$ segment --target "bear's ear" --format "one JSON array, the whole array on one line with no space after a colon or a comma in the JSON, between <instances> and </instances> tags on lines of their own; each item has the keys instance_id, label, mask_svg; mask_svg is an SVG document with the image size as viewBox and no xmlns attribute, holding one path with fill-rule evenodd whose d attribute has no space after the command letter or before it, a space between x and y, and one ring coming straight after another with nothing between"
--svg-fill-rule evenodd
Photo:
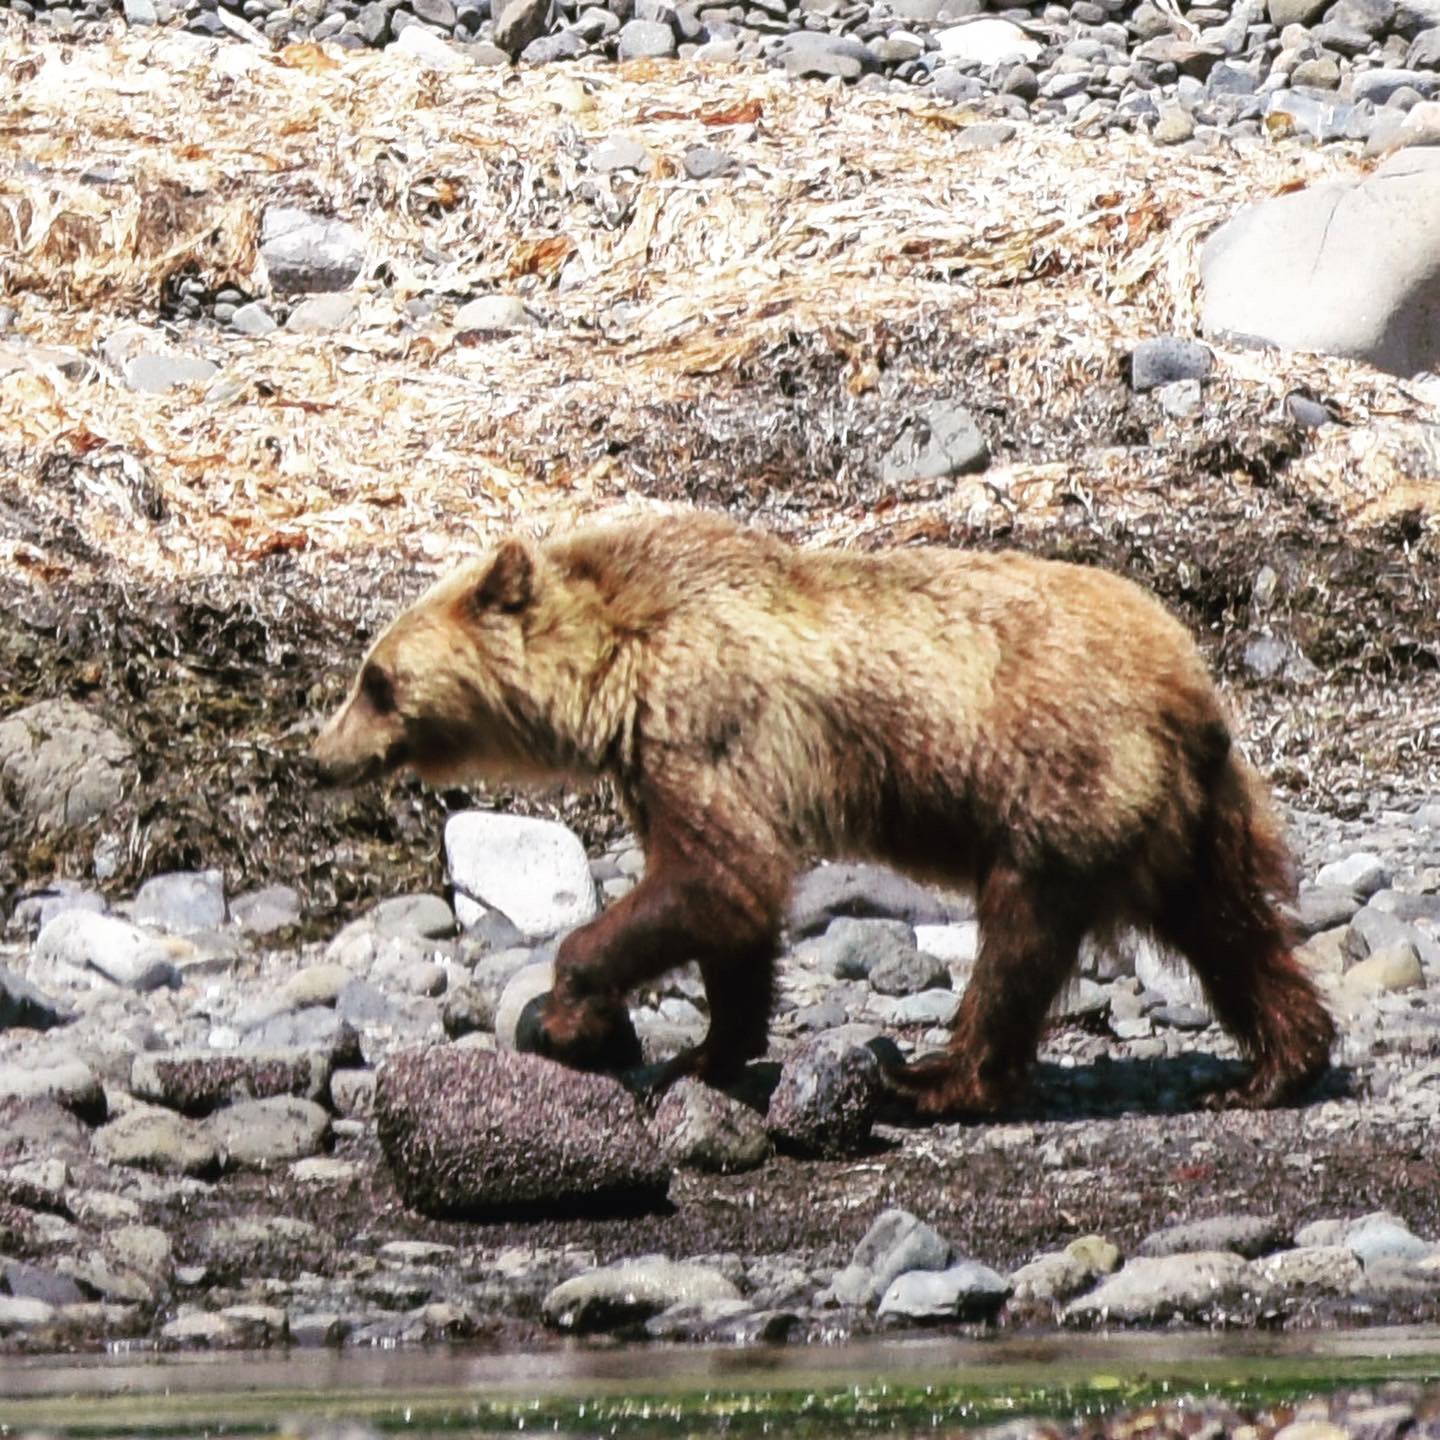
<instances>
[{"instance_id":1,"label":"bear's ear","mask_svg":"<svg viewBox=\"0 0 1440 1440\"><path fill-rule=\"evenodd\" d=\"M526 608L534 598L538 557L530 543L517 537L510 537L500 543L489 569L474 590L471 603L477 612L497 609L507 613L516 613Z\"/></svg>"}]
</instances>

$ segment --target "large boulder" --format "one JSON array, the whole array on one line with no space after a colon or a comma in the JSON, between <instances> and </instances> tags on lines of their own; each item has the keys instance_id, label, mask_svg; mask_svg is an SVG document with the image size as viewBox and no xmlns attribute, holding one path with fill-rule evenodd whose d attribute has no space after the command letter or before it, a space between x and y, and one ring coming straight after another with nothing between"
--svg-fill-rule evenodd
<instances>
[{"instance_id":1,"label":"large boulder","mask_svg":"<svg viewBox=\"0 0 1440 1440\"><path fill-rule=\"evenodd\" d=\"M664 1198L671 1173L629 1093L609 1076L577 1072L532 1055L445 1046L400 1052L379 1070L375 1104L378 1132L389 1163L406 1202L427 1215L470 1216L636 1210Z\"/></svg>"},{"instance_id":2,"label":"large boulder","mask_svg":"<svg viewBox=\"0 0 1440 1440\"><path fill-rule=\"evenodd\" d=\"M121 800L135 776L132 747L90 711L66 698L38 702L0 720L0 794L8 792L19 814L27 818L36 833L88 824L112 810Z\"/></svg>"},{"instance_id":3,"label":"large boulder","mask_svg":"<svg viewBox=\"0 0 1440 1440\"><path fill-rule=\"evenodd\" d=\"M1362 181L1318 185L1248 205L1209 239L1200 256L1203 330L1212 337L1256 340L1289 349L1353 357L1403 376L1440 366L1440 149L1410 149L1397 152Z\"/></svg>"}]
</instances>

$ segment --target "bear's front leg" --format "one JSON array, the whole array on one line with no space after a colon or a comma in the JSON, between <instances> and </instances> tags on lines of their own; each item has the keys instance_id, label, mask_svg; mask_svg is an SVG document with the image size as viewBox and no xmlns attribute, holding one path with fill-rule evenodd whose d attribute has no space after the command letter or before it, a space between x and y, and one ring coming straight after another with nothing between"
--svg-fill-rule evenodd
<instances>
[{"instance_id":1,"label":"bear's front leg","mask_svg":"<svg viewBox=\"0 0 1440 1440\"><path fill-rule=\"evenodd\" d=\"M711 1029L704 1042L662 1067L660 1087L687 1073L712 1081L730 1077L764 1047L784 885L759 883L750 873L724 861L712 833L703 852L657 844L652 830L645 876L634 890L564 940L557 955L554 989L535 1006L517 1038L519 1045L581 1069L623 1070L641 1063L639 1046L625 1003L628 991L692 957L700 962L711 1011Z\"/></svg>"}]
</instances>

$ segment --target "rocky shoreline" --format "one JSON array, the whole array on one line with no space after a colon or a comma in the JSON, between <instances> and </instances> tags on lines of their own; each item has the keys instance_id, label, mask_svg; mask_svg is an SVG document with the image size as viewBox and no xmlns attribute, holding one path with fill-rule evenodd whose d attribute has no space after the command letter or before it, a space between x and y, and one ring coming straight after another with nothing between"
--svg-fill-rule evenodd
<instances>
[{"instance_id":1,"label":"rocky shoreline","mask_svg":"<svg viewBox=\"0 0 1440 1440\"><path fill-rule=\"evenodd\" d=\"M644 861L626 842L592 856L558 823L471 812L451 818L447 850L452 893L385 899L324 943L295 943L301 899L282 887L229 896L220 870L155 876L124 904L72 883L26 895L12 908L0 979L0 1346L23 1351L140 1340L160 1346L391 1345L462 1336L535 1344L573 1332L727 1343L826 1338L909 1327L1326 1326L1440 1319L1440 805L1353 822L1296 813L1304 951L1342 1024L1336 1069L1317 1096L1293 1110L1216 1116L1197 1108L1199 1090L1237 1067L1192 981L1139 942L1092 952L1046 1038L1032 1101L1001 1124L914 1128L885 1115L873 1046L923 1050L939 1043L975 954L969 906L870 867L820 867L796 888L770 1054L729 1097L690 1083L642 1105L607 1077L582 1076L510 1050L519 1007L546 982L556 931L632 885ZM647 1059L671 1054L705 1027L699 978L682 966L633 1008ZM494 856L521 857L498 893Z\"/></svg>"},{"instance_id":2,"label":"rocky shoreline","mask_svg":"<svg viewBox=\"0 0 1440 1440\"><path fill-rule=\"evenodd\" d=\"M578 0L348 0L122 0L6 0L15 14L41 18L59 36L83 35L120 12L132 28L174 23L200 35L270 44L323 41L356 48L399 46L428 66L546 64L592 57L607 61L697 60L723 63L761 61L799 77L867 85L924 86L949 105L985 102L994 121L967 134L969 148L1004 143L1016 122L1056 123L1088 130L1143 129L1164 145L1290 133L1318 142L1357 141L1381 150L1399 143L1433 143L1440 134L1440 11L1431 0L1251 0L1179 8L1146 0L1087 0L1008 6L977 0L761 0L728 4L713 0L613 0L609 5ZM709 178L735 168L724 152L700 147L685 160L690 178ZM241 295L219 301L232 310L244 303Z\"/></svg>"}]
</instances>

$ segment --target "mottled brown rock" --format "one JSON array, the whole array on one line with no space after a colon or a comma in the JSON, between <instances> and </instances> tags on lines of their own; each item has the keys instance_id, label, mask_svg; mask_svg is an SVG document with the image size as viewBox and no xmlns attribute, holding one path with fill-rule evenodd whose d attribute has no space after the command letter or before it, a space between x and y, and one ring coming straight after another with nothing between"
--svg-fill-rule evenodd
<instances>
[{"instance_id":1,"label":"mottled brown rock","mask_svg":"<svg viewBox=\"0 0 1440 1440\"><path fill-rule=\"evenodd\" d=\"M288 1095L321 1102L327 1097L331 1056L325 1052L294 1049L234 1052L195 1050L145 1052L136 1056L131 1068L131 1093L191 1116L204 1116L223 1106L244 1100Z\"/></svg>"},{"instance_id":2,"label":"mottled brown rock","mask_svg":"<svg viewBox=\"0 0 1440 1440\"><path fill-rule=\"evenodd\" d=\"M437 1217L636 1210L664 1199L670 1170L653 1142L629 1093L610 1077L573 1071L535 1056L448 1046L401 1052L380 1069L375 1110L380 1139L402 1194L413 1208Z\"/></svg>"},{"instance_id":3,"label":"mottled brown rock","mask_svg":"<svg viewBox=\"0 0 1440 1440\"><path fill-rule=\"evenodd\" d=\"M718 1090L685 1077L670 1088L658 1104L651 1128L661 1149L676 1165L716 1173L733 1173L751 1170L762 1164L772 1150L763 1119L754 1110Z\"/></svg>"},{"instance_id":4,"label":"mottled brown rock","mask_svg":"<svg viewBox=\"0 0 1440 1440\"><path fill-rule=\"evenodd\" d=\"M802 1155L837 1157L856 1153L866 1146L882 1089L881 1069L874 1052L840 1037L820 1036L788 1054L767 1113L767 1127L779 1147Z\"/></svg>"}]
</instances>

